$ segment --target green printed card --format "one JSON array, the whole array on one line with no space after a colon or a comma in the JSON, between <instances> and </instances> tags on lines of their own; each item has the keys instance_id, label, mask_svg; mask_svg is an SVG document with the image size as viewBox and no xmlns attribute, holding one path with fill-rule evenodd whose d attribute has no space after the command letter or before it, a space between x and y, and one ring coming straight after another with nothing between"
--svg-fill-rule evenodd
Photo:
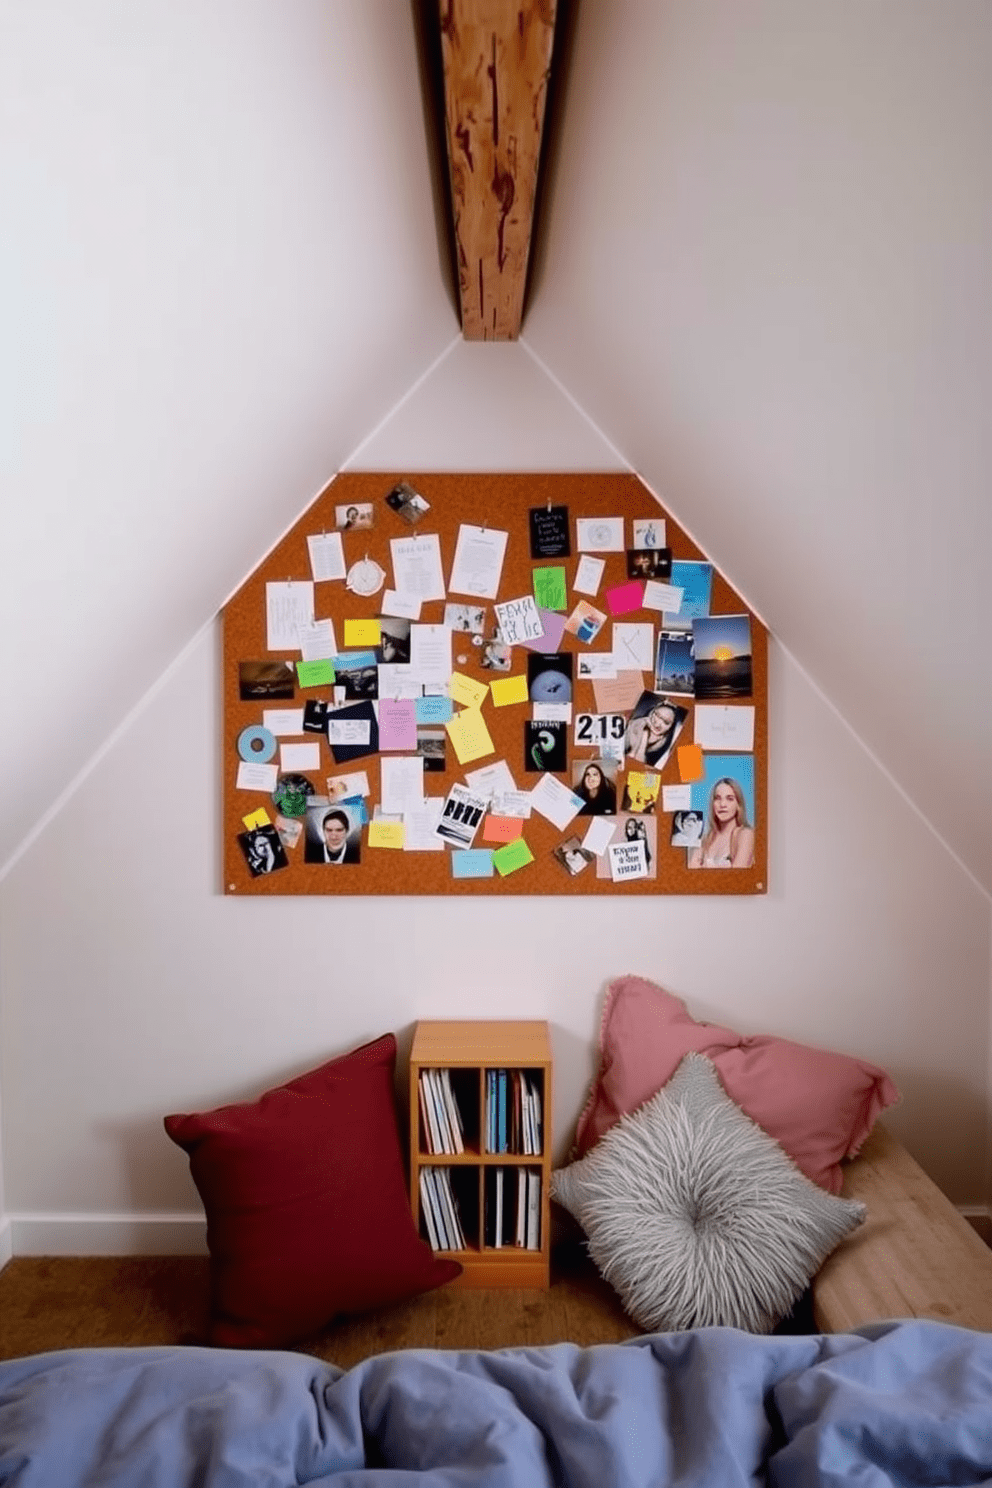
<instances>
[{"instance_id":1,"label":"green printed card","mask_svg":"<svg viewBox=\"0 0 992 1488\"><path fill-rule=\"evenodd\" d=\"M505 876L534 861L533 855L522 836L513 841L506 844L493 852L492 857L493 864L501 876Z\"/></svg>"},{"instance_id":2,"label":"green printed card","mask_svg":"<svg viewBox=\"0 0 992 1488\"><path fill-rule=\"evenodd\" d=\"M542 608L555 611L564 611L567 606L566 571L564 567L550 566L533 569L533 591L536 604Z\"/></svg>"}]
</instances>

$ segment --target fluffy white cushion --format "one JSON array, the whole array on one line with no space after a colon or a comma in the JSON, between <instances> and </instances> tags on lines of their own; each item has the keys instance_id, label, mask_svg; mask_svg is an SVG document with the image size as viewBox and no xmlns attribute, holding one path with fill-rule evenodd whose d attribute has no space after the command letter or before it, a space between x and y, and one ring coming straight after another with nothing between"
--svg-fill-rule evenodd
<instances>
[{"instance_id":1,"label":"fluffy white cushion","mask_svg":"<svg viewBox=\"0 0 992 1488\"><path fill-rule=\"evenodd\" d=\"M690 1052L666 1086L631 1115L625 1115L582 1160L552 1173L551 1194L585 1229L590 1255L636 1322L647 1331L669 1331L709 1325L735 1326L756 1333L769 1332L787 1315L829 1253L865 1218L865 1205L829 1195L804 1176L782 1149L729 1099L709 1058Z\"/></svg>"}]
</instances>

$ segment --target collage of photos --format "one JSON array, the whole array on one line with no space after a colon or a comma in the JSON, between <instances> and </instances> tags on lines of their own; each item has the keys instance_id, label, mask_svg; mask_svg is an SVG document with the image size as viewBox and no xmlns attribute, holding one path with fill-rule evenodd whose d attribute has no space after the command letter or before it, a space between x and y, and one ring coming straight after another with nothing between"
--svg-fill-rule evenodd
<instances>
[{"instance_id":1,"label":"collage of photos","mask_svg":"<svg viewBox=\"0 0 992 1488\"><path fill-rule=\"evenodd\" d=\"M431 528L444 510L405 480L384 491L378 501L333 504L335 531L307 537L313 573L265 582L267 653L237 660L238 720L232 787L240 803L237 846L251 880L277 876L285 893L297 864L348 869L318 880L333 892L379 892L388 865L408 864L392 878L444 871L447 882L540 875L546 862L551 892L669 881L673 870L754 868L762 824L757 820L753 622L749 612L712 613L712 565L672 550L665 517L586 516L554 502L529 508L524 532L459 521L452 553ZM504 582L506 557L528 546L530 588ZM346 592L366 600L361 614L341 612L333 596Z\"/></svg>"}]
</instances>

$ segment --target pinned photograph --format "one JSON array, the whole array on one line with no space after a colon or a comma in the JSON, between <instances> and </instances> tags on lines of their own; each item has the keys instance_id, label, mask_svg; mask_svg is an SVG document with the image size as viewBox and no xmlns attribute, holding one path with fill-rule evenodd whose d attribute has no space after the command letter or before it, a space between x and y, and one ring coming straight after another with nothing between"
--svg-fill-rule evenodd
<instances>
[{"instance_id":1,"label":"pinned photograph","mask_svg":"<svg viewBox=\"0 0 992 1488\"><path fill-rule=\"evenodd\" d=\"M315 787L307 776L297 773L289 773L281 775L272 794L272 802L284 816L291 818L303 818L309 801L315 794Z\"/></svg>"},{"instance_id":2,"label":"pinned photograph","mask_svg":"<svg viewBox=\"0 0 992 1488\"><path fill-rule=\"evenodd\" d=\"M277 814L275 825L279 838L285 849L291 850L297 847L303 832L303 821L299 819L291 819Z\"/></svg>"},{"instance_id":3,"label":"pinned photograph","mask_svg":"<svg viewBox=\"0 0 992 1488\"><path fill-rule=\"evenodd\" d=\"M470 847L487 809L488 802L485 796L471 791L457 782L451 788L445 800L435 834L459 848Z\"/></svg>"},{"instance_id":4,"label":"pinned photograph","mask_svg":"<svg viewBox=\"0 0 992 1488\"><path fill-rule=\"evenodd\" d=\"M353 503L353 504L335 507L335 522L337 528L345 531L371 528L374 524L374 507L372 503Z\"/></svg>"},{"instance_id":5,"label":"pinned photograph","mask_svg":"<svg viewBox=\"0 0 992 1488\"><path fill-rule=\"evenodd\" d=\"M688 851L687 865L690 869L727 868L748 868L754 865L755 833L754 773L753 756L748 754L725 755L707 754L704 758L704 777L692 784L691 807L703 817L703 832L700 843Z\"/></svg>"},{"instance_id":6,"label":"pinned photograph","mask_svg":"<svg viewBox=\"0 0 992 1488\"><path fill-rule=\"evenodd\" d=\"M666 520L662 518L650 518L632 520L632 545L634 550L664 548L666 544Z\"/></svg>"},{"instance_id":7,"label":"pinned photograph","mask_svg":"<svg viewBox=\"0 0 992 1488\"><path fill-rule=\"evenodd\" d=\"M366 771L361 771L327 778L326 785L328 802L335 803L350 797L363 797L369 794L369 780Z\"/></svg>"},{"instance_id":8,"label":"pinned photograph","mask_svg":"<svg viewBox=\"0 0 992 1488\"><path fill-rule=\"evenodd\" d=\"M670 577L672 564L671 550L664 547L657 548L637 548L626 551L628 579L643 579L666 580Z\"/></svg>"},{"instance_id":9,"label":"pinned photograph","mask_svg":"<svg viewBox=\"0 0 992 1488\"><path fill-rule=\"evenodd\" d=\"M527 721L524 725L524 769L528 772L563 772L567 767L568 745L567 723L561 722L539 722Z\"/></svg>"},{"instance_id":10,"label":"pinned photograph","mask_svg":"<svg viewBox=\"0 0 992 1488\"><path fill-rule=\"evenodd\" d=\"M406 482L400 482L388 492L384 499L386 504L406 522L411 525L418 523L430 508L430 505L422 495Z\"/></svg>"},{"instance_id":11,"label":"pinned photograph","mask_svg":"<svg viewBox=\"0 0 992 1488\"><path fill-rule=\"evenodd\" d=\"M688 715L688 710L659 693L644 691L629 718L625 739L625 754L628 760L646 765L659 772L664 768Z\"/></svg>"},{"instance_id":12,"label":"pinned photograph","mask_svg":"<svg viewBox=\"0 0 992 1488\"><path fill-rule=\"evenodd\" d=\"M629 878L642 878L657 879L657 820L655 816L647 815L617 814L617 825L611 844L597 861L596 873L598 878L622 882ZM615 869L617 862L624 867L619 874ZM644 870L639 869L643 854ZM618 853L617 848L625 849Z\"/></svg>"},{"instance_id":13,"label":"pinned photograph","mask_svg":"<svg viewBox=\"0 0 992 1488\"><path fill-rule=\"evenodd\" d=\"M512 665L512 650L510 646L504 643L497 632L492 637L483 643L479 660L481 668L502 672L510 672Z\"/></svg>"},{"instance_id":14,"label":"pinned photograph","mask_svg":"<svg viewBox=\"0 0 992 1488\"><path fill-rule=\"evenodd\" d=\"M583 802L578 814L583 816L615 815L617 808L617 792L616 785L617 765L615 761L599 758L572 763L572 790Z\"/></svg>"},{"instance_id":15,"label":"pinned photograph","mask_svg":"<svg viewBox=\"0 0 992 1488\"><path fill-rule=\"evenodd\" d=\"M279 834L274 826L268 825L238 835L238 842L244 854L249 870L253 877L263 876L289 866L289 862Z\"/></svg>"},{"instance_id":16,"label":"pinned photograph","mask_svg":"<svg viewBox=\"0 0 992 1488\"><path fill-rule=\"evenodd\" d=\"M627 774L625 781L621 809L627 812L638 814L650 814L656 811L660 790L660 776L654 773L630 770Z\"/></svg>"},{"instance_id":17,"label":"pinned photograph","mask_svg":"<svg viewBox=\"0 0 992 1488\"><path fill-rule=\"evenodd\" d=\"M446 603L443 623L453 631L480 635L484 633L486 620L486 607L470 604Z\"/></svg>"},{"instance_id":18,"label":"pinned photograph","mask_svg":"<svg viewBox=\"0 0 992 1488\"><path fill-rule=\"evenodd\" d=\"M696 617L692 622L694 653L694 690L698 700L711 700L752 695L752 646L749 614Z\"/></svg>"},{"instance_id":19,"label":"pinned photograph","mask_svg":"<svg viewBox=\"0 0 992 1488\"><path fill-rule=\"evenodd\" d=\"M583 848L577 836L572 836L561 843L552 852L552 856L572 877L576 876L595 861L595 855Z\"/></svg>"},{"instance_id":20,"label":"pinned photograph","mask_svg":"<svg viewBox=\"0 0 992 1488\"><path fill-rule=\"evenodd\" d=\"M446 770L446 748L447 736L444 728L433 728L419 725L416 730L416 754L424 759L424 772L440 773Z\"/></svg>"},{"instance_id":21,"label":"pinned photograph","mask_svg":"<svg viewBox=\"0 0 992 1488\"><path fill-rule=\"evenodd\" d=\"M259 659L239 662L239 697L243 701L282 699L292 699L295 695L295 685L293 665L282 660Z\"/></svg>"},{"instance_id":22,"label":"pinned photograph","mask_svg":"<svg viewBox=\"0 0 992 1488\"><path fill-rule=\"evenodd\" d=\"M348 701L368 698L373 699L378 697L378 670L374 660L370 662L366 659L371 655L374 659L375 652L356 652L353 659L345 653L336 657L334 663L335 683L343 688L343 695Z\"/></svg>"},{"instance_id":23,"label":"pinned photograph","mask_svg":"<svg viewBox=\"0 0 992 1488\"><path fill-rule=\"evenodd\" d=\"M376 661L382 664L407 664L410 660L410 639L411 623L409 619L399 617L379 616L380 644L375 650Z\"/></svg>"},{"instance_id":24,"label":"pinned photograph","mask_svg":"<svg viewBox=\"0 0 992 1488\"><path fill-rule=\"evenodd\" d=\"M341 802L332 805L324 797L308 805L306 820L306 835L304 847L305 862L335 865L360 863L361 858L361 816L355 806Z\"/></svg>"},{"instance_id":25,"label":"pinned photograph","mask_svg":"<svg viewBox=\"0 0 992 1488\"><path fill-rule=\"evenodd\" d=\"M565 630L574 635L582 643L589 644L594 640L606 622L608 616L586 601L580 601L575 607L565 623Z\"/></svg>"},{"instance_id":26,"label":"pinned photograph","mask_svg":"<svg viewBox=\"0 0 992 1488\"><path fill-rule=\"evenodd\" d=\"M693 810L681 810L674 812L672 820L671 843L672 847L682 847L689 848L698 847L702 839L704 824L703 812Z\"/></svg>"},{"instance_id":27,"label":"pinned photograph","mask_svg":"<svg viewBox=\"0 0 992 1488\"><path fill-rule=\"evenodd\" d=\"M572 702L573 656L572 652L531 652L527 659L528 695L531 702L540 703L566 704Z\"/></svg>"},{"instance_id":28,"label":"pinned photograph","mask_svg":"<svg viewBox=\"0 0 992 1488\"><path fill-rule=\"evenodd\" d=\"M661 630L658 637L655 667L655 686L657 691L670 693L682 696L692 696L694 692L694 679L695 667L693 638L691 630Z\"/></svg>"},{"instance_id":29,"label":"pinned photograph","mask_svg":"<svg viewBox=\"0 0 992 1488\"><path fill-rule=\"evenodd\" d=\"M329 703L322 699L311 698L304 703L302 731L322 734L326 732Z\"/></svg>"}]
</instances>

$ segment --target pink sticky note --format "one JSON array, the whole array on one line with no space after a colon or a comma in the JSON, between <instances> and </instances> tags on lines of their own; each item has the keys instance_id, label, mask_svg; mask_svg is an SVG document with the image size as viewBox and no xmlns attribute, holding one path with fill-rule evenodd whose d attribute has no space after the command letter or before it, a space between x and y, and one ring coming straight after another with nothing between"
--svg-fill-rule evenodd
<instances>
[{"instance_id":1,"label":"pink sticky note","mask_svg":"<svg viewBox=\"0 0 992 1488\"><path fill-rule=\"evenodd\" d=\"M379 746L381 751L416 751L417 745L415 701L411 699L379 699Z\"/></svg>"},{"instance_id":2,"label":"pink sticky note","mask_svg":"<svg viewBox=\"0 0 992 1488\"><path fill-rule=\"evenodd\" d=\"M610 612L614 615L620 615L640 609L643 605L644 585L642 581L632 581L607 590L605 597Z\"/></svg>"},{"instance_id":3,"label":"pink sticky note","mask_svg":"<svg viewBox=\"0 0 992 1488\"><path fill-rule=\"evenodd\" d=\"M524 820L520 818L511 818L487 815L483 829L483 840L487 841L506 842L512 841L522 836L524 825Z\"/></svg>"}]
</instances>

